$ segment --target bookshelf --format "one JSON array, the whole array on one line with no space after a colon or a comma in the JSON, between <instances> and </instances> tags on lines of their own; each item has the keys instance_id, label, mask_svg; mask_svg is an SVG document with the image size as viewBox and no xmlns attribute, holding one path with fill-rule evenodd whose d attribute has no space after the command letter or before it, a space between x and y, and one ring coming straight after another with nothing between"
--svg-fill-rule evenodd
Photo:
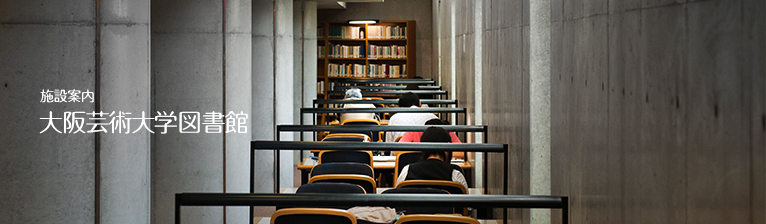
<instances>
[{"instance_id":1,"label":"bookshelf","mask_svg":"<svg viewBox=\"0 0 766 224\"><path fill-rule=\"evenodd\" d=\"M415 21L382 21L375 24L363 24L355 25L344 22L319 22L317 26L318 42L317 99L329 99L327 92L336 80L350 78L412 78L416 76L416 26Z\"/></svg>"}]
</instances>

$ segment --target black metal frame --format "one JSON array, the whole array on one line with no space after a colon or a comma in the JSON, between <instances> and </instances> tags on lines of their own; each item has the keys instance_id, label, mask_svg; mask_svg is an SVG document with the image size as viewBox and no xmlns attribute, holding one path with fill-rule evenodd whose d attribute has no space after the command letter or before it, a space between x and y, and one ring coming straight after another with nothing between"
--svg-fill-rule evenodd
<instances>
[{"instance_id":1,"label":"black metal frame","mask_svg":"<svg viewBox=\"0 0 766 224\"><path fill-rule=\"evenodd\" d=\"M399 206L422 207L432 207L436 206L451 207L496 208L538 208L562 209L562 223L569 224L569 197L557 196L496 195L452 195L426 194L414 196L410 194L343 194L341 198L338 194L248 194L226 193L178 193L175 197L175 224L181 224L181 206L188 206L321 206ZM250 209L250 223L253 223L252 209ZM503 220L504 224L507 220L507 216Z\"/></svg>"},{"instance_id":2,"label":"black metal frame","mask_svg":"<svg viewBox=\"0 0 766 224\"><path fill-rule=\"evenodd\" d=\"M384 89L393 90L405 90L407 86L402 85L398 85L396 86L333 86L332 90L347 90L351 88L357 88L361 90L386 90ZM421 90L442 90L442 86L419 86L420 91Z\"/></svg>"},{"instance_id":3,"label":"black metal frame","mask_svg":"<svg viewBox=\"0 0 766 224\"><path fill-rule=\"evenodd\" d=\"M421 85L435 84L436 82L431 79L375 79L353 78L348 79L341 79L336 81L337 83L344 84L423 84Z\"/></svg>"},{"instance_id":4,"label":"black metal frame","mask_svg":"<svg viewBox=\"0 0 766 224\"><path fill-rule=\"evenodd\" d=\"M438 107L432 107L424 108L419 108L300 108L300 124L304 124L304 114L310 113L315 114L352 113L438 113L443 114L454 113L463 114L463 121L465 122L467 119L466 108ZM316 124L316 116L312 116L312 124ZM459 120L459 117L455 119Z\"/></svg>"},{"instance_id":5,"label":"black metal frame","mask_svg":"<svg viewBox=\"0 0 766 224\"><path fill-rule=\"evenodd\" d=\"M369 100L354 100L332 99L316 99L312 101L315 109L317 105L329 105L350 104L398 104L398 99ZM422 99L419 101L423 104L442 105L457 105L458 101L456 100L446 100L426 99Z\"/></svg>"},{"instance_id":6,"label":"black metal frame","mask_svg":"<svg viewBox=\"0 0 766 224\"><path fill-rule=\"evenodd\" d=\"M275 157L274 164L275 168L274 173L274 193L279 193L280 150L309 150L313 149L320 150L380 150L382 149L396 151L454 151L477 152L503 152L504 167L508 167L509 161L508 157L509 153L507 144L494 144L462 143L394 143L372 142L314 142L292 141L279 141L279 135L277 135L277 141L251 141L250 193L254 193L254 184L255 176L253 171L254 169L255 154L252 150L274 150ZM508 170L504 168L503 175L503 195L508 195ZM483 176L486 181L486 169L488 164L484 163L484 171ZM504 209L504 217L507 217L507 211ZM486 194L487 190L487 186L483 186ZM252 209L250 216L252 220Z\"/></svg>"},{"instance_id":7,"label":"black metal frame","mask_svg":"<svg viewBox=\"0 0 766 224\"><path fill-rule=\"evenodd\" d=\"M401 95L409 92L420 95L444 95L444 96L448 95L448 91L442 90L381 90L377 91L361 91L362 96L368 96L391 95ZM346 91L338 90L327 91L327 95L344 95Z\"/></svg>"},{"instance_id":8,"label":"black metal frame","mask_svg":"<svg viewBox=\"0 0 766 224\"><path fill-rule=\"evenodd\" d=\"M277 125L277 133L278 139L281 132L300 132L300 140L303 141L303 133L306 132L331 131L338 132L347 132L354 133L372 131L372 132L381 131L423 131L427 128L432 126L441 127L450 132L481 132L483 137L483 143L488 143L488 126L474 125L434 125L422 126L376 125L352 126L328 125ZM483 180L483 186L487 186L487 156L483 156L483 163L482 165L484 172L482 172ZM254 167L254 161L251 160L251 167ZM304 150L300 150L299 154L302 156ZM487 193L485 188L485 194Z\"/></svg>"}]
</instances>

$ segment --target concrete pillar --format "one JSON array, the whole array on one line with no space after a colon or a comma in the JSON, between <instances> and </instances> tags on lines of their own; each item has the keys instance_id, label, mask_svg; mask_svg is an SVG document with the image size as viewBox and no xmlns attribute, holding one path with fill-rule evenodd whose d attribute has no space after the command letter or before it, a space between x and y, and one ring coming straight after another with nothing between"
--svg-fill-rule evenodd
<instances>
[{"instance_id":1,"label":"concrete pillar","mask_svg":"<svg viewBox=\"0 0 766 224\"><path fill-rule=\"evenodd\" d=\"M100 73L99 92L100 110L106 112L129 112L133 114L127 116L138 118L141 112L151 113L150 40L150 0L128 1L102 0L100 10L101 19L100 36ZM150 221L151 199L150 188L151 175L150 142L151 134L146 131L128 134L120 133L100 134L100 165L100 223L146 223ZM131 127L139 127L140 123L136 120L130 123Z\"/></svg>"},{"instance_id":2,"label":"concrete pillar","mask_svg":"<svg viewBox=\"0 0 766 224\"><path fill-rule=\"evenodd\" d=\"M252 75L252 93L253 101L252 108L254 129L252 133L252 140L275 140L275 124L294 124L293 61L293 27L292 0L257 0L252 2ZM274 191L274 154L270 151L256 151L255 157L256 161L253 172L257 181L253 182L255 192L265 193ZM280 185L284 187L293 187L293 152L284 150L281 154ZM291 134L285 134L280 140L290 140L294 139Z\"/></svg>"},{"instance_id":3,"label":"concrete pillar","mask_svg":"<svg viewBox=\"0 0 766 224\"><path fill-rule=\"evenodd\" d=\"M225 76L225 112L243 113L248 115L247 124L247 133L232 132L225 135L225 193L249 193L250 163L250 149L251 133L253 129L251 125L252 107L252 68L251 64L252 58L252 2L248 0L225 0L225 40L224 44L225 54L224 72ZM231 207L225 207L226 223L248 223L249 214L248 207L235 206Z\"/></svg>"},{"instance_id":4,"label":"concrete pillar","mask_svg":"<svg viewBox=\"0 0 766 224\"><path fill-rule=\"evenodd\" d=\"M483 7L482 9L483 1L475 1L473 15L474 22L473 26L474 40L474 74L474 125L483 125L482 83L482 68L483 62L482 39L483 13L482 15ZM474 169L475 184L478 189L483 187L483 165L484 163L483 158L487 155L484 153L475 153L475 163L476 165ZM476 133L475 136L474 142L479 143L488 143L483 141L483 133Z\"/></svg>"},{"instance_id":5,"label":"concrete pillar","mask_svg":"<svg viewBox=\"0 0 766 224\"><path fill-rule=\"evenodd\" d=\"M551 131L550 114L551 110L550 97L551 56L550 51L551 42L550 33L550 0L530 0L530 51L529 55L530 69L530 148L530 195L550 195L551 189L550 181L551 177L550 166L550 141ZM530 222L539 224L550 223L550 210L534 209L530 211Z\"/></svg>"},{"instance_id":6,"label":"concrete pillar","mask_svg":"<svg viewBox=\"0 0 766 224\"><path fill-rule=\"evenodd\" d=\"M197 112L201 115L208 112L218 112L225 113L224 103L223 50L223 1L206 1L192 2L180 0L153 0L152 5L152 39L153 111L178 114L183 111ZM174 219L174 194L182 192L224 192L224 134L210 132L200 125L199 133L181 133L177 131L169 131L164 135L159 128L153 135L152 156L152 223L172 223ZM183 223L219 223L223 221L223 209L219 207L192 207L183 209Z\"/></svg>"},{"instance_id":7,"label":"concrete pillar","mask_svg":"<svg viewBox=\"0 0 766 224\"><path fill-rule=\"evenodd\" d=\"M3 178L0 188L4 189L0 195L0 223L148 223L149 202L149 135L145 132L126 134L111 134L111 127L105 127L110 134L78 133L59 133L51 128L45 130L48 122L40 118L63 118L65 112L121 111L135 113L149 109L149 1L120 2L108 0L100 1L101 7L96 8L96 1L38 1L33 4L21 1L4 2L0 10L0 50L0 104L4 105L0 110L0 121L4 124L0 131L0 144L5 145L0 151L0 174ZM41 103L42 91L47 89L76 90L93 92L93 102ZM58 131L65 131L63 119L52 122ZM89 122L88 116L80 116Z\"/></svg>"},{"instance_id":8,"label":"concrete pillar","mask_svg":"<svg viewBox=\"0 0 766 224\"><path fill-rule=\"evenodd\" d=\"M294 27L294 39L295 59L294 64L295 82L294 89L301 89L300 94L296 94L294 107L295 125L300 122L300 114L298 108L304 107L309 108L313 106L313 100L317 98L316 90L317 74L317 5L316 1L304 1L294 1ZM304 124L311 125L313 115L307 114L303 116ZM304 133L304 140L313 140L313 133ZM300 160L303 156L296 156L296 160Z\"/></svg>"}]
</instances>

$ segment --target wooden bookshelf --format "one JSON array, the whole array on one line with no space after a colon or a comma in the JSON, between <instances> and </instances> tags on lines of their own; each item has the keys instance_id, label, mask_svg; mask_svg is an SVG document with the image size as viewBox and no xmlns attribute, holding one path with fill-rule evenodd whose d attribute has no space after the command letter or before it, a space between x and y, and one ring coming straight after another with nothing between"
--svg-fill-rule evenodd
<instances>
[{"instance_id":1,"label":"wooden bookshelf","mask_svg":"<svg viewBox=\"0 0 766 224\"><path fill-rule=\"evenodd\" d=\"M353 25L346 22L319 22L317 27L318 31L318 62L317 75L318 91L325 90L317 93L317 99L328 99L328 93L334 80L353 78L412 78L416 76L417 67L416 56L416 21L382 21L375 24L367 24ZM378 52L391 52L391 54L384 54L370 55L370 45L381 47ZM392 30L400 29L399 35L391 35L385 36L386 32L380 33L387 27ZM334 72L340 70L339 67L349 68L343 64L352 66L353 74ZM379 72L374 75L370 74L371 69ZM382 69L381 65L389 65ZM399 77L394 74L398 70ZM334 64L340 66L330 66ZM387 72L382 72L385 68Z\"/></svg>"}]
</instances>

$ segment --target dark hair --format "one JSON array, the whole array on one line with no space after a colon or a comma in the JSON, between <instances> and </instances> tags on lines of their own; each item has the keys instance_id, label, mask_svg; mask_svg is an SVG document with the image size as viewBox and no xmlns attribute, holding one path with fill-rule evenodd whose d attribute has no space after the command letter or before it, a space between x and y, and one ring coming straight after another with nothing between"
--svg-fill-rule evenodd
<instances>
[{"instance_id":1,"label":"dark hair","mask_svg":"<svg viewBox=\"0 0 766 224\"><path fill-rule=\"evenodd\" d=\"M449 123L443 120L442 120L435 118L433 119L431 119L425 122L425 125L450 125Z\"/></svg>"},{"instance_id":2,"label":"dark hair","mask_svg":"<svg viewBox=\"0 0 766 224\"><path fill-rule=\"evenodd\" d=\"M407 92L407 93L401 95L398 102L399 107L404 108L408 108L414 105L415 106L419 106L420 102L420 101L419 97L415 94L411 92Z\"/></svg>"},{"instance_id":3,"label":"dark hair","mask_svg":"<svg viewBox=\"0 0 766 224\"><path fill-rule=\"evenodd\" d=\"M428 127L423 133L420 138L420 142L445 143L451 143L451 137L449 133L443 128L439 127ZM444 151L427 151L422 153L421 160L426 160L432 155L436 155L440 157L443 161L448 162L451 158L451 154Z\"/></svg>"}]
</instances>

